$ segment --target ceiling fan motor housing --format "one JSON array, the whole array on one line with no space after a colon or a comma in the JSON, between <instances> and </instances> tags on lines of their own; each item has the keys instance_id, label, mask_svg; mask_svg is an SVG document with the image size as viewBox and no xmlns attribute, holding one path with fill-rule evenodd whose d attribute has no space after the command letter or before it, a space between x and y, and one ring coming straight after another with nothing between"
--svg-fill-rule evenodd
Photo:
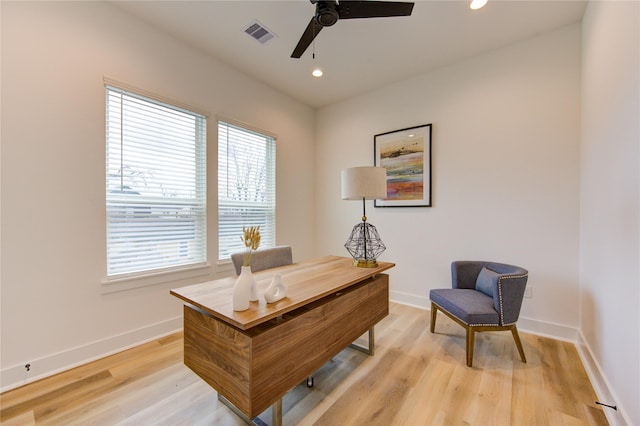
<instances>
[{"instance_id":1,"label":"ceiling fan motor housing","mask_svg":"<svg viewBox=\"0 0 640 426\"><path fill-rule=\"evenodd\" d=\"M338 21L339 17L338 13L336 10L336 3L331 1L318 1L316 8L317 8L316 13L315 19L318 24L324 27L333 25Z\"/></svg>"}]
</instances>

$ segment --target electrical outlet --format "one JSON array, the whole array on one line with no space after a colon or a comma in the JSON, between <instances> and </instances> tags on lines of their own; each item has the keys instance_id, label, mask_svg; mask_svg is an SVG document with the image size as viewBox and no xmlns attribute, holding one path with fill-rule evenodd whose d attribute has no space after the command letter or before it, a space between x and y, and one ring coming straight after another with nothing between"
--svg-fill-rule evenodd
<instances>
[{"instance_id":1,"label":"electrical outlet","mask_svg":"<svg viewBox=\"0 0 640 426\"><path fill-rule=\"evenodd\" d=\"M26 381L28 378L30 374L31 368L32 367L31 363L26 363L24 366L25 371L24 372L24 380Z\"/></svg>"},{"instance_id":2,"label":"electrical outlet","mask_svg":"<svg viewBox=\"0 0 640 426\"><path fill-rule=\"evenodd\" d=\"M526 286L524 296L526 298L533 298L533 288L529 286Z\"/></svg>"}]
</instances>

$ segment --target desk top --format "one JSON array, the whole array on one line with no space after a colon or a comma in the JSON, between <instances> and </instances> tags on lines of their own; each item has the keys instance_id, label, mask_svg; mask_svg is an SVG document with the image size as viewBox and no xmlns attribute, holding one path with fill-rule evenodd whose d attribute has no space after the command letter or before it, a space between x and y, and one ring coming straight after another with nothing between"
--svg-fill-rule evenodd
<instances>
[{"instance_id":1,"label":"desk top","mask_svg":"<svg viewBox=\"0 0 640 426\"><path fill-rule=\"evenodd\" d=\"M265 322L369 278L395 266L395 264L386 262L378 262L378 266L373 268L362 268L354 266L350 257L326 256L320 258L256 272L253 274L257 284L259 298L258 302L251 302L248 310L240 312L233 311L232 295L237 276L230 277L170 290L171 294L196 307L238 328L245 330ZM283 282L288 288L287 297L275 303L267 304L263 296L275 273L281 273Z\"/></svg>"}]
</instances>

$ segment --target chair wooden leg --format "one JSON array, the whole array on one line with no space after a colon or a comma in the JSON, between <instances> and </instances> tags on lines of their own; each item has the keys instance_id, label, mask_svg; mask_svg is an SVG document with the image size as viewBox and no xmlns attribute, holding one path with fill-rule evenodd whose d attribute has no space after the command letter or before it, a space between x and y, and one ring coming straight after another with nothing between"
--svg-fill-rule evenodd
<instances>
[{"instance_id":1,"label":"chair wooden leg","mask_svg":"<svg viewBox=\"0 0 640 426\"><path fill-rule=\"evenodd\" d=\"M521 343L517 329L515 323L511 329L511 330L514 340L520 355L522 362L527 363L526 359L522 344Z\"/></svg>"},{"instance_id":2,"label":"chair wooden leg","mask_svg":"<svg viewBox=\"0 0 640 426\"><path fill-rule=\"evenodd\" d=\"M467 362L467 366L472 368L474 350L475 338L475 331L473 327L466 327L466 342Z\"/></svg>"},{"instance_id":3,"label":"chair wooden leg","mask_svg":"<svg viewBox=\"0 0 640 426\"><path fill-rule=\"evenodd\" d=\"M437 307L432 301L431 306L431 313L430 332L433 333L434 333L435 326L437 315Z\"/></svg>"}]
</instances>

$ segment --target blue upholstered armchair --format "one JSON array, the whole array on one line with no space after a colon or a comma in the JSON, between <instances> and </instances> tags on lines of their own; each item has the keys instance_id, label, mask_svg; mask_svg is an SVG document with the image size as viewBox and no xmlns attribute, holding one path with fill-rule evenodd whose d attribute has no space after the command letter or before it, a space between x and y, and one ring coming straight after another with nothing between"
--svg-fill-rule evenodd
<instances>
[{"instance_id":1,"label":"blue upholstered armchair","mask_svg":"<svg viewBox=\"0 0 640 426\"><path fill-rule=\"evenodd\" d=\"M500 263L477 261L456 261L451 264L452 280L452 289L435 289L430 291L431 309L431 317L430 332L434 332L438 309L466 329L467 366L472 367L475 336L475 332L492 331L511 331L522 361L526 363L526 359L516 326L522 303L529 271L520 267Z\"/></svg>"}]
</instances>

